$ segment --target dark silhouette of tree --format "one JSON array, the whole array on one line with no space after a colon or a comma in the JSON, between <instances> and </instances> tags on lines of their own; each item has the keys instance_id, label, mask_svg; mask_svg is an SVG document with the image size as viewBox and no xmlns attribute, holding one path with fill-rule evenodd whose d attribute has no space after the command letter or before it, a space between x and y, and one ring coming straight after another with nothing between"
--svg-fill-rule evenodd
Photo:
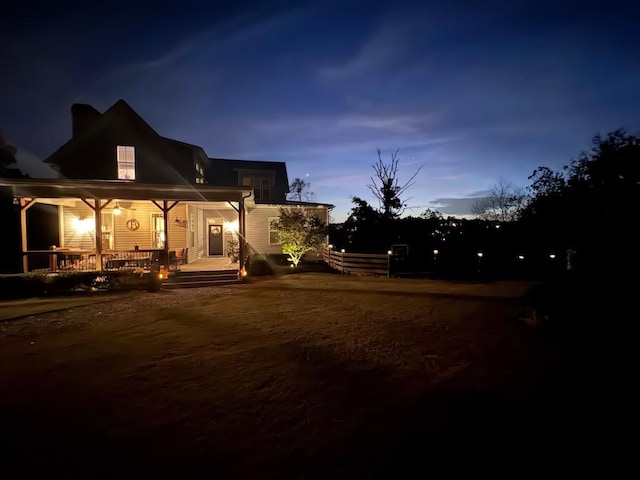
<instances>
[{"instance_id":1,"label":"dark silhouette of tree","mask_svg":"<svg viewBox=\"0 0 640 480\"><path fill-rule=\"evenodd\" d=\"M15 205L9 188L0 188L0 216L3 220L3 235L0 236L0 248L4 254L0 257L0 272L16 272L20 271L21 262L20 251L21 250L20 239L19 215ZM0 178L28 178L28 175L22 174L18 168L16 158L17 148L7 143L0 133Z\"/></svg>"},{"instance_id":2,"label":"dark silhouette of tree","mask_svg":"<svg viewBox=\"0 0 640 480\"><path fill-rule=\"evenodd\" d=\"M23 174L17 167L17 159L16 161L17 148L7 143L0 132L0 177L9 178L28 178L28 175Z\"/></svg>"},{"instance_id":3,"label":"dark silhouette of tree","mask_svg":"<svg viewBox=\"0 0 640 480\"><path fill-rule=\"evenodd\" d=\"M482 220L504 222L509 222L516 221L519 217L529 197L524 189L516 186L502 178L490 189L488 196L478 201L471 209L473 214L478 218Z\"/></svg>"},{"instance_id":4,"label":"dark silhouette of tree","mask_svg":"<svg viewBox=\"0 0 640 480\"><path fill-rule=\"evenodd\" d=\"M291 200L302 202L303 201L312 201L314 194L310 189L310 183L300 178L295 178L289 187L290 191L289 196Z\"/></svg>"},{"instance_id":5,"label":"dark silhouette of tree","mask_svg":"<svg viewBox=\"0 0 640 480\"><path fill-rule=\"evenodd\" d=\"M559 173L546 167L537 168L531 176L532 199L523 212L523 219L529 231L540 242L549 241L575 252L581 264L593 269L606 270L625 265L637 257L635 252L637 240L632 231L635 227L632 219L637 216L637 207L640 203L640 138L617 129L604 137L598 135L593 138L593 148L588 152L584 152Z\"/></svg>"},{"instance_id":6,"label":"dark silhouette of tree","mask_svg":"<svg viewBox=\"0 0 640 480\"><path fill-rule=\"evenodd\" d=\"M419 167L413 175L404 184L400 184L398 180L398 171L399 165L398 150L391 154L391 162L385 163L381 157L381 151L378 147L377 151L378 157L378 161L372 166L375 172L368 187L379 203L379 210L384 219L391 219L398 218L408 207L407 200L402 200L402 195L415 183L415 179L422 167Z\"/></svg>"}]
</instances>

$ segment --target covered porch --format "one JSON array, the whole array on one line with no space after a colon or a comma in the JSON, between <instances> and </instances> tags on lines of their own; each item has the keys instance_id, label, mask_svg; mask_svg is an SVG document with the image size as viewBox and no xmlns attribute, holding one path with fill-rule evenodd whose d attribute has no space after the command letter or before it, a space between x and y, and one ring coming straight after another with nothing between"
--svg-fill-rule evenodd
<instances>
[{"instance_id":1,"label":"covered porch","mask_svg":"<svg viewBox=\"0 0 640 480\"><path fill-rule=\"evenodd\" d=\"M251 200L251 189L246 187L214 187L203 185L155 185L118 181L28 179L0 179L0 186L9 188L20 214L22 267L24 273L35 270L64 271L104 271L124 269L147 271L157 269L195 271L206 270L243 270L246 254L246 202ZM57 210L59 242L46 249L30 249L27 234L28 210L38 203L54 206ZM230 245L235 238L235 246L232 251L225 246L220 248L224 241Z\"/></svg>"}]
</instances>

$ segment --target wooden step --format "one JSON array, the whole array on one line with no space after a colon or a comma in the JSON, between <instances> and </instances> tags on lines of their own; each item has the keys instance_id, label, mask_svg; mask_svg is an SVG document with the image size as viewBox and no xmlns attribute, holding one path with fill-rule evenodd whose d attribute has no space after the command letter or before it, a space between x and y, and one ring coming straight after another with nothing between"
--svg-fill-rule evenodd
<instances>
[{"instance_id":1,"label":"wooden step","mask_svg":"<svg viewBox=\"0 0 640 480\"><path fill-rule=\"evenodd\" d=\"M234 270L217 270L215 271L204 271L178 272L171 276L162 284L162 288L168 289L183 288L192 288L242 283L241 279L238 272Z\"/></svg>"}]
</instances>

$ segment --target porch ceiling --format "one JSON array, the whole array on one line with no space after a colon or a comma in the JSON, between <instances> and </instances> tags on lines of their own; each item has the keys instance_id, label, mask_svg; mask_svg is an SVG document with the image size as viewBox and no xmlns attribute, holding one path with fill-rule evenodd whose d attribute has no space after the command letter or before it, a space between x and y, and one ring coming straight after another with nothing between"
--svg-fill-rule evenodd
<instances>
[{"instance_id":1,"label":"porch ceiling","mask_svg":"<svg viewBox=\"0 0 640 480\"><path fill-rule=\"evenodd\" d=\"M0 187L10 187L13 196L20 198L87 198L141 200L201 201L205 202L216 201L232 201L237 202L251 194L252 190L246 187L236 187L197 185L142 184L124 181L96 180L44 179L0 179Z\"/></svg>"}]
</instances>

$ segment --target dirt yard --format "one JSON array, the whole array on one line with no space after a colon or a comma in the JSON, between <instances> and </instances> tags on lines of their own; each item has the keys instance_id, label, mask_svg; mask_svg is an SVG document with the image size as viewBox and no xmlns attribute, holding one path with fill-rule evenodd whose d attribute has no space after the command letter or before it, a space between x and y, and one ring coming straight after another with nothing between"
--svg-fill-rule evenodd
<instances>
[{"instance_id":1,"label":"dirt yard","mask_svg":"<svg viewBox=\"0 0 640 480\"><path fill-rule=\"evenodd\" d=\"M272 479L405 478L465 468L488 472L527 467L527 471L561 460L568 466L575 460L567 447L584 437L582 412L571 403L582 394L583 379L573 380L576 367L558 356L558 350L542 333L515 320L526 306L520 298L529 285L522 282L478 284L317 274L302 274L263 279L250 284L146 293L0 323L0 457L4 469L26 477L38 474L85 478L116 477Z\"/></svg>"}]
</instances>

